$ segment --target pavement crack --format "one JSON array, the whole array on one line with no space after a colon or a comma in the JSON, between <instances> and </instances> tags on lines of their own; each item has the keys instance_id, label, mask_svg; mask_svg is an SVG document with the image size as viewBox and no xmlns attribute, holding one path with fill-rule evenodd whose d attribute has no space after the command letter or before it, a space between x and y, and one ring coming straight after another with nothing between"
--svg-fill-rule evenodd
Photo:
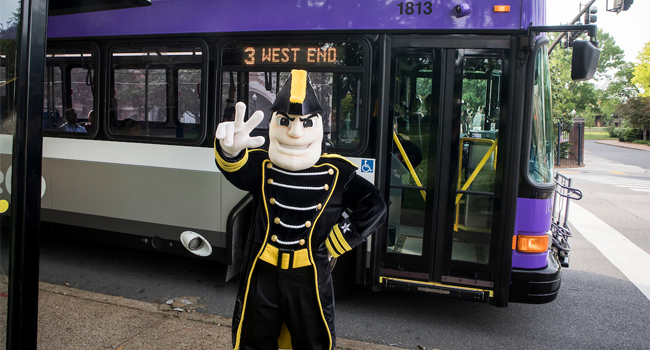
<instances>
[{"instance_id":1,"label":"pavement crack","mask_svg":"<svg viewBox=\"0 0 650 350\"><path fill-rule=\"evenodd\" d=\"M117 344L117 349L123 348L125 347L127 342L136 337L160 324L165 321L166 321L167 318L172 317L168 315L163 315L163 317L155 322L149 326L143 328L142 330L121 342L121 343Z\"/></svg>"}]
</instances>

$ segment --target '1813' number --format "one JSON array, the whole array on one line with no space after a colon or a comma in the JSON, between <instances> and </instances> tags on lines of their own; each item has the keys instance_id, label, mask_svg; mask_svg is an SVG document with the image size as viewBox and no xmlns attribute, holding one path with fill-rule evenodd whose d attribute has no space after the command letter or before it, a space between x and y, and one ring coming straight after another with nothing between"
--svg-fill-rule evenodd
<instances>
[{"instance_id":1,"label":"'1813' number","mask_svg":"<svg viewBox=\"0 0 650 350\"><path fill-rule=\"evenodd\" d=\"M432 13L432 2L418 2L417 3L411 2L401 2L397 4L400 10L400 15L406 14L407 15L415 15L413 14L422 15L420 14L429 15ZM415 12L417 7L417 13Z\"/></svg>"}]
</instances>

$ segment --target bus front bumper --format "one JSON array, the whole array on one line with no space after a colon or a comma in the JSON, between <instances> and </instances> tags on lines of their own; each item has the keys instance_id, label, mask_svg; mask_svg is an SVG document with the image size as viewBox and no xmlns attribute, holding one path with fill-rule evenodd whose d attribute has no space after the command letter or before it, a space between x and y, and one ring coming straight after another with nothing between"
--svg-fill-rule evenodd
<instances>
[{"instance_id":1,"label":"bus front bumper","mask_svg":"<svg viewBox=\"0 0 650 350\"><path fill-rule=\"evenodd\" d=\"M547 257L547 266L543 268L534 270L513 268L512 271L510 293L510 302L537 304L547 303L556 299L561 285L561 266L556 254L549 251Z\"/></svg>"}]
</instances>

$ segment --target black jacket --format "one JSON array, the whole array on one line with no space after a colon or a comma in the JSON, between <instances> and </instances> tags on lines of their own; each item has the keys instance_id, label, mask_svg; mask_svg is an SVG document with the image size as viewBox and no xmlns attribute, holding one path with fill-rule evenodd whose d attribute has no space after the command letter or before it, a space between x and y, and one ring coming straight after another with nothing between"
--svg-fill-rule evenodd
<instances>
[{"instance_id":1,"label":"black jacket","mask_svg":"<svg viewBox=\"0 0 650 350\"><path fill-rule=\"evenodd\" d=\"M215 147L216 162L225 177L238 188L250 192L254 198L255 207L251 229L244 255L240 283L232 324L234 348L238 348L241 320L245 307L250 277L267 244L280 248L297 250L307 248L310 265L314 268L318 290L319 303L323 317L331 336L331 348L335 347L334 320L334 298L328 256L329 251L335 258L360 244L382 224L386 213L386 208L377 188L357 174L355 165L341 156L324 154L314 166L298 172L284 170L274 166L268 157L267 151L258 149L242 151L238 157L230 159L224 156L217 141ZM349 217L336 224L344 209L350 209Z\"/></svg>"}]
</instances>

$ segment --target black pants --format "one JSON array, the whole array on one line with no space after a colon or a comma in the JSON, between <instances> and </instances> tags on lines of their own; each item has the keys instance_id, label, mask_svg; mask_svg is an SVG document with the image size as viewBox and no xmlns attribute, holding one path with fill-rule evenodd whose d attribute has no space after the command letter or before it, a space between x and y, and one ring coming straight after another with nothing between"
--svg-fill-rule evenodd
<instances>
[{"instance_id":1,"label":"black pants","mask_svg":"<svg viewBox=\"0 0 650 350\"><path fill-rule=\"evenodd\" d=\"M277 271L276 267L259 260L250 281L248 296L241 332L240 349L247 350L265 350L278 349L278 338L284 321L291 336L292 347L297 350L310 349L319 350L330 349L330 342L329 333L321 312L317 298L314 272L312 266L294 269L290 271Z\"/></svg>"}]
</instances>

